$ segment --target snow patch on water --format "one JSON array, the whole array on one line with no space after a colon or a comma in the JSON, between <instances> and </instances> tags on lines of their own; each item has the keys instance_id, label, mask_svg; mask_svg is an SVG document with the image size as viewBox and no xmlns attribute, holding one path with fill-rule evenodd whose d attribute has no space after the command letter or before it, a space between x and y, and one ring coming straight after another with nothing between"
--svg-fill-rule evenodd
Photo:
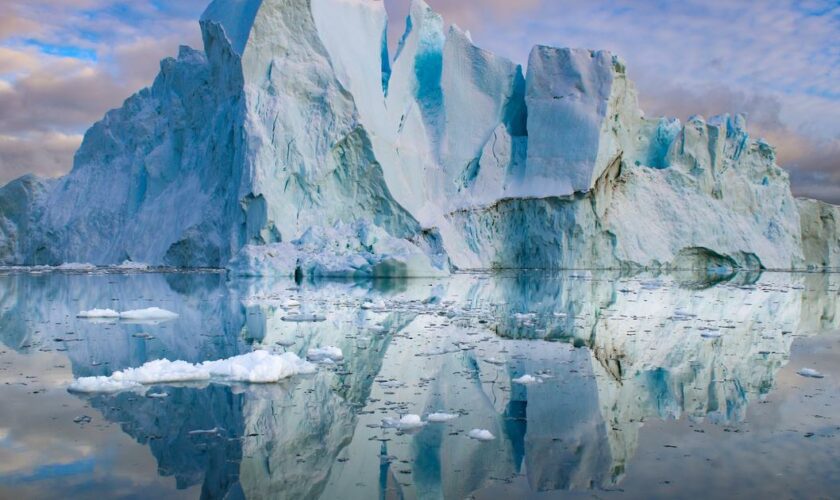
<instances>
[{"instance_id":1,"label":"snow patch on water","mask_svg":"<svg viewBox=\"0 0 840 500\"><path fill-rule=\"evenodd\" d=\"M513 379L512 382L516 384L529 385L543 382L541 380L531 375L527 374L520 377Z\"/></svg>"},{"instance_id":2,"label":"snow patch on water","mask_svg":"<svg viewBox=\"0 0 840 500\"><path fill-rule=\"evenodd\" d=\"M265 351L256 351L251 353L227 359L194 364L183 361L156 360L139 367L116 372L110 376L88 377L76 379L69 388L70 392L89 393L106 393L126 391L150 385L172 383L204 382L216 379L227 382L239 382L261 384L273 383L300 374L310 374L315 372L315 366L301 359L293 353L275 355Z\"/></svg>"},{"instance_id":3,"label":"snow patch on water","mask_svg":"<svg viewBox=\"0 0 840 500\"><path fill-rule=\"evenodd\" d=\"M93 310L81 311L77 316L78 318L89 319L117 319L120 317L120 313L116 311L109 309L91 309Z\"/></svg>"},{"instance_id":4,"label":"snow patch on water","mask_svg":"<svg viewBox=\"0 0 840 500\"><path fill-rule=\"evenodd\" d=\"M496 439L494 435L488 430L482 429L474 429L469 432L468 436L469 438L481 441L490 441Z\"/></svg>"},{"instance_id":5,"label":"snow patch on water","mask_svg":"<svg viewBox=\"0 0 840 500\"><path fill-rule=\"evenodd\" d=\"M418 429L426 425L426 422L423 422L420 416L412 414L408 414L398 419L382 419L382 426L385 428L393 428L404 431Z\"/></svg>"},{"instance_id":6,"label":"snow patch on water","mask_svg":"<svg viewBox=\"0 0 840 500\"><path fill-rule=\"evenodd\" d=\"M333 346L320 347L322 348L309 349L307 353L307 360L318 363L327 361L334 362L342 361L344 358L343 353L341 349Z\"/></svg>"},{"instance_id":7,"label":"snow patch on water","mask_svg":"<svg viewBox=\"0 0 840 500\"><path fill-rule=\"evenodd\" d=\"M444 423L458 418L460 416L456 414L440 413L433 413L428 415L427 421L431 423Z\"/></svg>"},{"instance_id":8,"label":"snow patch on water","mask_svg":"<svg viewBox=\"0 0 840 500\"><path fill-rule=\"evenodd\" d=\"M824 375L820 372L814 369L810 368L804 368L796 372L801 376L808 378L824 378Z\"/></svg>"},{"instance_id":9,"label":"snow patch on water","mask_svg":"<svg viewBox=\"0 0 840 500\"><path fill-rule=\"evenodd\" d=\"M124 320L135 321L166 320L172 320L178 318L178 314L167 310L156 307L146 309L126 311L119 314L120 319Z\"/></svg>"}]
</instances>

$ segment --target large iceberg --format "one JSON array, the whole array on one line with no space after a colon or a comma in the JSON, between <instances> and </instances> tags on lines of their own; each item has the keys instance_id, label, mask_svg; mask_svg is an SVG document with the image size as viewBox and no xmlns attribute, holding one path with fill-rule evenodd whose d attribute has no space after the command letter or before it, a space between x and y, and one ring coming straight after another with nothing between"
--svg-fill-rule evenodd
<instances>
[{"instance_id":1,"label":"large iceberg","mask_svg":"<svg viewBox=\"0 0 840 500\"><path fill-rule=\"evenodd\" d=\"M88 131L69 175L51 182L28 176L0 189L0 263L8 265L55 265L75 261L107 266L127 261L179 267L228 267L240 275L439 276L455 270L506 268L679 268L816 269L839 267L834 208L792 198L788 175L777 165L773 147L749 136L743 116L694 117L687 121L645 118L622 60L609 52L535 46L524 68L474 45L468 33L447 24L421 0L412 1L404 35L393 59L387 48L385 3L372 0L213 0L201 18L204 51L182 47L177 58L164 60L155 84L133 96Z\"/></svg>"}]
</instances>

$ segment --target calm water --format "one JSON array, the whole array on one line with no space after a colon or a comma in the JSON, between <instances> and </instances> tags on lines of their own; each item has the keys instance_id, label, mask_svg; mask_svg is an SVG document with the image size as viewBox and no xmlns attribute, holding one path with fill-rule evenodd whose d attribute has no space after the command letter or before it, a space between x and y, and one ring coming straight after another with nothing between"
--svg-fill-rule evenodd
<instances>
[{"instance_id":1,"label":"calm water","mask_svg":"<svg viewBox=\"0 0 840 500\"><path fill-rule=\"evenodd\" d=\"M447 280L304 284L258 281L229 282L219 274L78 275L53 273L0 275L0 498L291 498L295 499L655 497L834 498L840 490L840 317L838 310L839 275L793 274L744 275L714 283L695 275L625 277L607 273L522 274L505 276L461 275ZM147 392L79 396L66 390L74 378L110 373L161 358L194 362L227 358L259 349L305 354L308 348L330 345L343 349L345 361L275 385L203 385L157 386ZM75 318L79 311L96 307L123 310L156 306L178 312L179 319L161 323L92 322ZM457 419L407 432L381 426L384 419L438 411L459 414ZM305 324L284 322L293 298L305 312L326 315L326 322ZM488 429L497 439L477 442L466 435L473 429ZM806 378L796 373L803 368L817 369L825 378ZM541 381L527 386L512 381L527 373Z\"/></svg>"}]
</instances>

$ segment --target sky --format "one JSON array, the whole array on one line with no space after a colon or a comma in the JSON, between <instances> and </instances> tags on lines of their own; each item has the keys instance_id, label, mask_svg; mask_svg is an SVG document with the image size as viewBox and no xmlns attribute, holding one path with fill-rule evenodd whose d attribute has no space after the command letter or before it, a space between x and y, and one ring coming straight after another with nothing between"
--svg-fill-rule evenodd
<instances>
[{"instance_id":1,"label":"sky","mask_svg":"<svg viewBox=\"0 0 840 500\"><path fill-rule=\"evenodd\" d=\"M675 116L683 120L696 113L707 117L729 111L747 114L749 131L777 146L779 163L790 171L795 194L840 203L840 0L490 0L427 0L448 21L470 32L475 43L525 65L531 48L537 44L612 50L626 61L630 78L637 84L643 109L648 116ZM179 44L202 47L197 20L209 0L0 0L0 184L30 172L53 176L67 172L86 129L131 94L152 83L163 57L176 55ZM389 39L394 45L404 27L408 0L384 0L391 18Z\"/></svg>"}]
</instances>

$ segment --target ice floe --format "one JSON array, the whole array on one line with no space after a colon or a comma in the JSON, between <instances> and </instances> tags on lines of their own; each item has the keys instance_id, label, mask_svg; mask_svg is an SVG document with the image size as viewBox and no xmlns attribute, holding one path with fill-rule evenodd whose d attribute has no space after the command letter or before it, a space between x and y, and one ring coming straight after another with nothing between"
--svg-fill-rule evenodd
<instances>
[{"instance_id":1,"label":"ice floe","mask_svg":"<svg viewBox=\"0 0 840 500\"><path fill-rule=\"evenodd\" d=\"M458 418L460 416L456 414L442 413L433 413L428 415L427 421L431 423L444 423Z\"/></svg>"},{"instance_id":2,"label":"ice floe","mask_svg":"<svg viewBox=\"0 0 840 500\"><path fill-rule=\"evenodd\" d=\"M300 374L315 373L315 366L292 353L277 355L264 351L255 351L251 353L222 360L194 364L183 361L157 360L147 363L140 367L116 372L109 376L87 377L76 379L69 388L70 392L89 393L108 393L126 391L157 384L176 383L203 382L213 380L262 384L273 383Z\"/></svg>"},{"instance_id":3,"label":"ice floe","mask_svg":"<svg viewBox=\"0 0 840 500\"><path fill-rule=\"evenodd\" d=\"M323 362L336 362L341 361L345 358L341 349L333 346L327 346L319 348L309 349L307 353L307 360L318 363Z\"/></svg>"},{"instance_id":4,"label":"ice floe","mask_svg":"<svg viewBox=\"0 0 840 500\"><path fill-rule=\"evenodd\" d=\"M541 380L531 375L527 374L520 377L512 379L512 382L516 384L525 385L529 385L539 383L541 383Z\"/></svg>"},{"instance_id":5,"label":"ice floe","mask_svg":"<svg viewBox=\"0 0 840 500\"><path fill-rule=\"evenodd\" d=\"M412 414L408 414L398 419L382 419L382 426L385 428L393 428L404 431L418 429L426 425L426 422L423 422L420 416Z\"/></svg>"},{"instance_id":6,"label":"ice floe","mask_svg":"<svg viewBox=\"0 0 840 500\"><path fill-rule=\"evenodd\" d=\"M820 372L814 369L810 368L804 368L796 372L801 376L808 378L824 378L824 375Z\"/></svg>"},{"instance_id":7,"label":"ice floe","mask_svg":"<svg viewBox=\"0 0 840 500\"><path fill-rule=\"evenodd\" d=\"M117 319L120 317L120 313L116 311L109 309L91 309L93 310L81 311L77 316L78 318L87 319Z\"/></svg>"},{"instance_id":8,"label":"ice floe","mask_svg":"<svg viewBox=\"0 0 840 500\"><path fill-rule=\"evenodd\" d=\"M496 439L494 435L488 430L482 429L472 429L468 434L469 438L481 441L490 441Z\"/></svg>"}]
</instances>

